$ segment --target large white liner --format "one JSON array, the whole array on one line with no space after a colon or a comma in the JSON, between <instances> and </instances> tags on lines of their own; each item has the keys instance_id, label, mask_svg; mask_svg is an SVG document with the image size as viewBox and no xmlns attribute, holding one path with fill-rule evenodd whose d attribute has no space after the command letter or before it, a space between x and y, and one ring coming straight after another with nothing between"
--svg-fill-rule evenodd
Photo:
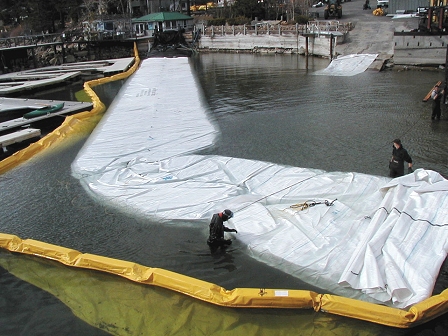
<instances>
[{"instance_id":1,"label":"large white liner","mask_svg":"<svg viewBox=\"0 0 448 336\"><path fill-rule=\"evenodd\" d=\"M127 210L165 220L183 220L203 226L206 235L206 225L212 214L228 207L236 213L228 225L238 230L236 238L248 246L247 252L255 258L333 293L403 308L420 301L430 296L441 265L447 255L448 215L448 181L435 172L420 169L412 174L392 180L388 178L355 173L328 172L229 157L194 155L193 152L211 145L217 135L216 129L207 117L207 110L187 58L147 59L125 85L117 98L78 155L72 166L73 173L94 196ZM306 203L315 205L303 209L296 204Z\"/></svg>"},{"instance_id":2,"label":"large white liner","mask_svg":"<svg viewBox=\"0 0 448 336\"><path fill-rule=\"evenodd\" d=\"M338 76L353 76L361 73L367 70L370 65L374 62L378 54L351 54L333 59L327 68L314 72L315 75Z\"/></svg>"}]
</instances>

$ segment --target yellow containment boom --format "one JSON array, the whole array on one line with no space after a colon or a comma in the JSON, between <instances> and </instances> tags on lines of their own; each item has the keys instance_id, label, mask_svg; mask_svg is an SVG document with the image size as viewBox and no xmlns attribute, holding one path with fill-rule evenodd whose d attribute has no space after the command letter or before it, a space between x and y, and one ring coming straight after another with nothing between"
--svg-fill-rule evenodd
<instances>
[{"instance_id":1,"label":"yellow containment boom","mask_svg":"<svg viewBox=\"0 0 448 336\"><path fill-rule=\"evenodd\" d=\"M30 239L23 240L14 235L0 233L0 248L14 252L37 256L57 261L68 266L101 271L117 275L139 283L162 287L217 305L238 308L283 308L312 309L329 313L399 328L409 328L429 321L448 312L448 289L444 290L441 294L433 296L405 310L398 309L352 299L326 294L319 294L314 291L279 289L238 288L229 290L214 284L170 271L158 268L153 268L126 261L90 254L84 254L75 250Z\"/></svg>"}]
</instances>

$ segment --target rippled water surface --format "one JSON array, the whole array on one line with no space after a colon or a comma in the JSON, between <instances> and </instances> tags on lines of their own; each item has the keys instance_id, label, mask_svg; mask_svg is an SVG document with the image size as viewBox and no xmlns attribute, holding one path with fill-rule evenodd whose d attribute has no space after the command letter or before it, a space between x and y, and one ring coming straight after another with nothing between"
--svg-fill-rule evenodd
<instances>
[{"instance_id":1,"label":"rippled water surface","mask_svg":"<svg viewBox=\"0 0 448 336\"><path fill-rule=\"evenodd\" d=\"M393 138L400 137L413 159L415 168L433 169L448 177L448 114L442 111L442 121L430 121L431 105L421 101L435 82L443 79L445 73L434 71L404 71L368 72L352 77L330 77L313 75L314 71L326 67L329 60L314 58L308 60L296 55L203 54L191 60L210 109L210 116L222 132L214 147L203 153L238 157L330 171L351 171L386 176ZM28 163L0 176L0 184L2 199L0 231L76 249L80 251L132 261L145 265L164 268L212 282L229 289L239 287L307 289L323 292L297 279L250 259L245 247L235 241L230 252L211 256L206 244L207 224L167 223L163 225L129 214L119 212L91 199L71 175L70 165L84 141L77 141L64 148L42 155ZM112 84L97 89L101 97L107 103L114 97L120 85ZM82 329L82 334L97 334L96 330L86 331L75 317L64 322L72 326L73 335ZM448 327L442 318L424 326L421 330L437 330L448 331ZM448 286L448 277L445 270L436 285L436 293ZM8 317L0 312L0 326L19 317L14 314ZM370 327L373 334L392 332L391 328ZM0 309L13 299L1 296ZM23 296L34 292L23 285ZM20 329L10 325L11 334ZM24 309L16 314L32 314ZM358 322L353 322L353 328L359 328ZM281 316L281 311L269 312ZM52 322L46 321L49 330Z\"/></svg>"}]
</instances>

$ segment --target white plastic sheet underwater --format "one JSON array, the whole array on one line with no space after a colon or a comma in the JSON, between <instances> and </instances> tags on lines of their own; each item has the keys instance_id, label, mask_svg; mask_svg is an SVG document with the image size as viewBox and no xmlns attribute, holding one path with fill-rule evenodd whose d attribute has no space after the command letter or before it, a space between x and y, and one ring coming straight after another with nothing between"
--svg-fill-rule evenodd
<instances>
[{"instance_id":1,"label":"white plastic sheet underwater","mask_svg":"<svg viewBox=\"0 0 448 336\"><path fill-rule=\"evenodd\" d=\"M370 65L374 62L378 54L352 54L350 55L342 56L332 60L328 67L324 69L315 72L314 75L337 76L353 76L363 72L367 70Z\"/></svg>"},{"instance_id":2,"label":"white plastic sheet underwater","mask_svg":"<svg viewBox=\"0 0 448 336\"><path fill-rule=\"evenodd\" d=\"M407 307L430 296L441 265L447 255L448 219L448 181L436 172L420 169L411 174L395 179L355 173L329 172L230 157L195 155L195 151L212 145L218 131L208 118L207 109L187 58L145 59L140 68L127 82L72 164L72 172L95 197L110 202L123 209L152 217L165 223L188 222L204 227L204 245L208 231L208 222L213 214L227 208L232 209L235 213L228 226L237 228L238 233L234 238L246 244L248 253L255 258L332 293L402 308ZM317 204L303 209L295 205L309 201Z\"/></svg>"}]
</instances>

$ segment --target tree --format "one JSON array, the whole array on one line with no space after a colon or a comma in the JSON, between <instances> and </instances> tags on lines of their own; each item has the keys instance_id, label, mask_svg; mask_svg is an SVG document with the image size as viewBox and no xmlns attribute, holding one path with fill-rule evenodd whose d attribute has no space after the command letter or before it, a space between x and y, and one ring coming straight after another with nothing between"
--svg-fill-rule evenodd
<instances>
[{"instance_id":1,"label":"tree","mask_svg":"<svg viewBox=\"0 0 448 336\"><path fill-rule=\"evenodd\" d=\"M0 19L2 19L5 25L15 25L19 24L28 17L30 11L28 7L28 0L0 0L0 8L3 8L0 13Z\"/></svg>"},{"instance_id":2,"label":"tree","mask_svg":"<svg viewBox=\"0 0 448 336\"><path fill-rule=\"evenodd\" d=\"M259 0L236 0L235 4L232 7L233 12L235 16L244 16L253 19L257 18L260 19L264 19L265 17L265 12L263 7L263 3L258 1Z\"/></svg>"},{"instance_id":3,"label":"tree","mask_svg":"<svg viewBox=\"0 0 448 336\"><path fill-rule=\"evenodd\" d=\"M0 0L0 8L6 8L0 14L0 19L3 19L5 25L22 25L24 29L28 29L37 32L45 31L54 32L65 27L65 22L70 21L77 22L79 13L80 6L83 0Z\"/></svg>"}]
</instances>

